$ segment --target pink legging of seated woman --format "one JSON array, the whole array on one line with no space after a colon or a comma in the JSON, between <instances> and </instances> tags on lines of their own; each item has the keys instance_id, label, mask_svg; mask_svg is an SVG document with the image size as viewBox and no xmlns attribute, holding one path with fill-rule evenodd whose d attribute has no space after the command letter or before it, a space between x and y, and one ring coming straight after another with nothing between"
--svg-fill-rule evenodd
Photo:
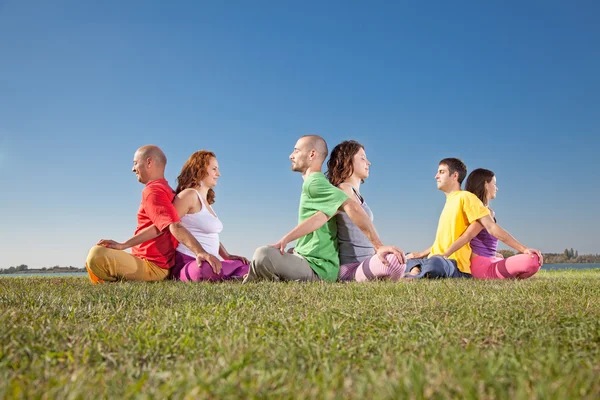
<instances>
[{"instance_id":1,"label":"pink legging of seated woman","mask_svg":"<svg viewBox=\"0 0 600 400\"><path fill-rule=\"evenodd\" d=\"M175 266L171 269L171 274L174 279L184 281L217 281L230 280L243 277L249 271L249 265L237 260L221 260L222 267L221 271L218 275L213 272L211 265L203 261L199 267L195 258L186 255L176 251L175 262Z\"/></svg>"},{"instance_id":2,"label":"pink legging of seated woman","mask_svg":"<svg viewBox=\"0 0 600 400\"><path fill-rule=\"evenodd\" d=\"M340 265L339 280L346 281L356 281L361 282L378 279L387 279L396 281L400 279L404 276L406 265L400 263L396 256L389 253L386 257L388 265L384 265L377 255L375 255L361 262Z\"/></svg>"},{"instance_id":3,"label":"pink legging of seated woman","mask_svg":"<svg viewBox=\"0 0 600 400\"><path fill-rule=\"evenodd\" d=\"M540 266L538 255L520 254L506 258L476 256L471 261L471 273L474 278L479 279L524 279L530 277L540 270Z\"/></svg>"}]
</instances>

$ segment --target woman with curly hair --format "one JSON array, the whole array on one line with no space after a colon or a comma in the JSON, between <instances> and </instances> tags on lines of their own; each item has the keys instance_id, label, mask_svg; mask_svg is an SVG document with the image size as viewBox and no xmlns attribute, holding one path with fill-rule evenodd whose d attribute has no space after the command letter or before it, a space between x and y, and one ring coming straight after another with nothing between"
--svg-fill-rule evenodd
<instances>
[{"instance_id":1,"label":"woman with curly hair","mask_svg":"<svg viewBox=\"0 0 600 400\"><path fill-rule=\"evenodd\" d=\"M468 243L470 243L471 251L471 273L474 278L481 279L524 279L530 277L540 270L544 259L539 251L527 248L515 240L513 244L515 250L525 252L505 259L497 250L498 240L487 231L480 223L476 221L470 225L464 233L451 245L443 256L448 257ZM467 178L465 190L475 194L488 209L491 200L496 198L497 191L496 178L495 174L490 170L479 168L472 171ZM491 217L495 220L495 212L489 208Z\"/></svg>"},{"instance_id":2,"label":"woman with curly hair","mask_svg":"<svg viewBox=\"0 0 600 400\"><path fill-rule=\"evenodd\" d=\"M340 266L339 280L350 281L348 280L364 281L376 279L385 279L398 280L404 276L406 265L401 263L395 255L390 254L386 255L387 265L382 262L375 254L375 250L366 236L350 219L344 212L339 212L336 216L339 250ZM328 170L326 174L331 184L342 190L353 200L360 204L371 220L373 220L373 214L360 192L360 186L369 175L369 168L371 164L366 157L364 146L352 139L339 144L332 150L331 155L327 163Z\"/></svg>"},{"instance_id":3,"label":"woman with curly hair","mask_svg":"<svg viewBox=\"0 0 600 400\"><path fill-rule=\"evenodd\" d=\"M177 179L178 184L174 201L174 205L180 215L183 226L195 237L207 254L203 262L199 266L194 252L181 243L177 246L175 258L175 265L172 270L172 277L184 281L207 281L226 280L240 278L248 272L249 264L248 260L244 257L229 254L219 239L219 235L223 228L223 224L219 219L211 206L215 203L215 194L214 189L220 176L219 168L215 153L208 151L203 150L193 153L184 165Z\"/></svg>"}]
</instances>

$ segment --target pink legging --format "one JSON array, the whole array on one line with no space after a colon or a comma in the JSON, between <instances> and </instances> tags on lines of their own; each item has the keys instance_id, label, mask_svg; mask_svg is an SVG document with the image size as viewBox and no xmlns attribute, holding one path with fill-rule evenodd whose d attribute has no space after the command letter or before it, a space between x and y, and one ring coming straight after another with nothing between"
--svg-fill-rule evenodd
<instances>
[{"instance_id":1,"label":"pink legging","mask_svg":"<svg viewBox=\"0 0 600 400\"><path fill-rule=\"evenodd\" d=\"M249 271L249 265L245 264L241 261L235 260L221 260L222 268L218 275L213 272L212 267L206 262L202 262L199 267L195 258L186 255L176 251L175 260L175 266L171 269L171 274L174 279L185 281L217 281L230 280L243 277Z\"/></svg>"},{"instance_id":2,"label":"pink legging","mask_svg":"<svg viewBox=\"0 0 600 400\"><path fill-rule=\"evenodd\" d=\"M520 254L504 259L505 258L477 256L471 260L471 273L474 278L479 279L523 279L533 276L540 268L539 259L537 255L524 254Z\"/></svg>"},{"instance_id":3,"label":"pink legging","mask_svg":"<svg viewBox=\"0 0 600 400\"><path fill-rule=\"evenodd\" d=\"M377 255L375 255L361 262L340 265L339 280L346 281L350 281L354 280L360 282L378 279L389 279L395 281L400 279L404 276L406 265L404 264L400 264L396 256L391 254L387 254L385 259L389 262L387 266L383 264Z\"/></svg>"}]
</instances>

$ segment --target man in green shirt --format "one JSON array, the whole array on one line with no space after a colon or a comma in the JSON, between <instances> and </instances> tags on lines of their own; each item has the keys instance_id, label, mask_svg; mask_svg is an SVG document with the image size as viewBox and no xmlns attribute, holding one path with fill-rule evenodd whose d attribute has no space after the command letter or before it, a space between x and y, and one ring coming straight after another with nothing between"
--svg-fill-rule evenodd
<instances>
[{"instance_id":1,"label":"man in green shirt","mask_svg":"<svg viewBox=\"0 0 600 400\"><path fill-rule=\"evenodd\" d=\"M393 246L384 246L378 236L372 223L359 203L350 200L344 192L330 184L321 170L328 153L327 145L322 137L315 135L307 135L298 140L290 157L293 171L300 172L304 180L299 209L299 224L274 245L261 247L256 250L247 276L243 282L261 280L336 281L339 273L339 263L337 241L337 225L332 218L338 211L344 211L365 234L376 250L377 254L384 264L387 264L386 255L391 253L396 255L401 263L405 263L405 257L402 251ZM296 247L292 252L285 253L286 244L297 239Z\"/></svg>"}]
</instances>

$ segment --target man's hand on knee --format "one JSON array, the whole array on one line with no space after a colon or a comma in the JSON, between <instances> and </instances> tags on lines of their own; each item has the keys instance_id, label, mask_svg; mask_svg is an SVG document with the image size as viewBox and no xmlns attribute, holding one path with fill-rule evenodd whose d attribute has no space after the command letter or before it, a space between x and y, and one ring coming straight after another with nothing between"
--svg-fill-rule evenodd
<instances>
[{"instance_id":1,"label":"man's hand on knee","mask_svg":"<svg viewBox=\"0 0 600 400\"><path fill-rule=\"evenodd\" d=\"M127 248L126 247L123 243L117 242L113 240L107 239L102 239L97 242L97 246L102 246L108 248L119 250L124 250Z\"/></svg>"}]
</instances>

